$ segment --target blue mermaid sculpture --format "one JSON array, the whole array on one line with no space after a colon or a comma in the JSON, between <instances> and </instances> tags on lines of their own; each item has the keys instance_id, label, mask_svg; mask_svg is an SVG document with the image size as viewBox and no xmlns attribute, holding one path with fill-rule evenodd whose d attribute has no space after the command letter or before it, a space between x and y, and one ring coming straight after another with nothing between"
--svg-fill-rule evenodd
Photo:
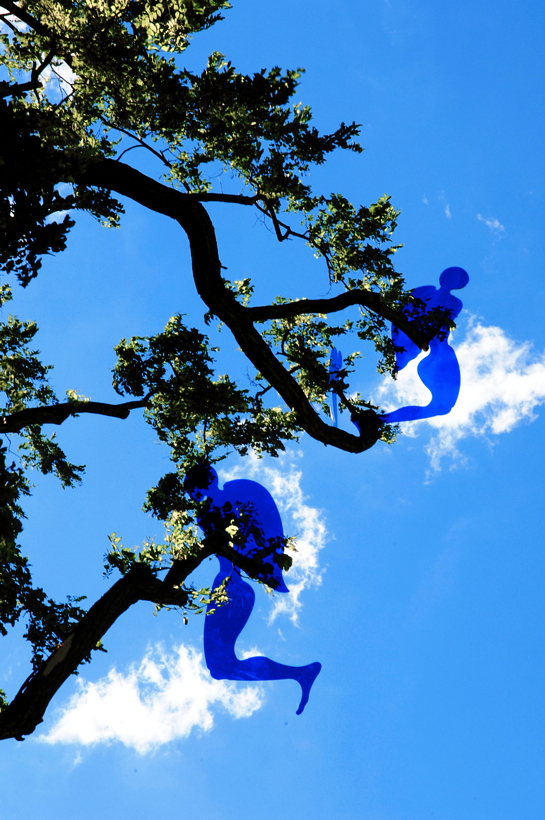
<instances>
[{"instance_id":1,"label":"blue mermaid sculpture","mask_svg":"<svg viewBox=\"0 0 545 820\"><path fill-rule=\"evenodd\" d=\"M450 413L455 404L459 394L461 382L460 370L455 352L448 342L449 330L448 326L442 326L429 342L430 352L418 365L418 374L422 382L430 391L432 395L431 401L425 406L406 406L379 416L383 422L392 423L429 418ZM464 288L470 280L467 272L459 267L449 267L441 273L439 290L433 286L422 286L413 290L411 294L426 304L420 314L439 308L446 309L451 320L458 316L463 306L462 301L453 295L450 291ZM392 340L397 348L396 357L397 371L401 370L420 353L420 348L399 328L392 326ZM410 316L408 307L405 312Z\"/></svg>"},{"instance_id":2,"label":"blue mermaid sculpture","mask_svg":"<svg viewBox=\"0 0 545 820\"><path fill-rule=\"evenodd\" d=\"M281 570L282 561L274 558L283 554L282 542L283 532L281 518L275 503L268 491L257 482L244 479L225 482L223 490L219 489L217 472L211 467L203 464L190 469L184 485L193 499L199 501L208 500L199 516L199 525L206 536L212 535L218 525L224 527L226 517L232 518L242 535L242 544L235 547L243 556L255 557L260 553L263 571L258 574L259 579L280 593L288 592ZM219 571L213 582L213 589L226 582L227 603L219 605L212 603L208 605L204 628L204 653L207 666L213 678L220 680L258 681L292 679L301 684L302 696L296 713L301 715L308 701L310 690L322 666L318 662L299 667L285 665L263 656L256 656L240 660L235 653L235 644L250 616L255 602L254 588L242 578L240 571L233 563L222 555L218 555Z\"/></svg>"}]
</instances>

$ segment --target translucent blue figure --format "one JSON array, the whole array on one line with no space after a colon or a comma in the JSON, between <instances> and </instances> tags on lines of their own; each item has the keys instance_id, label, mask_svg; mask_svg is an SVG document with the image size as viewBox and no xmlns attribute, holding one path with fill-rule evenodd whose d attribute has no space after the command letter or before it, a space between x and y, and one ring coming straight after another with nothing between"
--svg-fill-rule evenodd
<instances>
[{"instance_id":1,"label":"translucent blue figure","mask_svg":"<svg viewBox=\"0 0 545 820\"><path fill-rule=\"evenodd\" d=\"M432 399L427 406L406 406L380 416L382 421L390 423L430 418L435 416L448 414L456 403L459 393L461 381L459 365L454 351L448 343L449 327L444 325L430 341L430 353L418 364L418 374L422 382L432 392ZM457 317L463 306L462 301L451 294L451 290L464 288L469 280L468 272L458 267L450 267L443 271L440 277L440 288L425 286L414 289L411 293L427 305L420 314L439 308L448 310L450 319ZM392 325L392 342L403 350L396 353L397 370L401 370L420 353L420 348L410 340L404 332ZM410 312L415 310L410 308L405 310L410 317Z\"/></svg>"},{"instance_id":2,"label":"translucent blue figure","mask_svg":"<svg viewBox=\"0 0 545 820\"><path fill-rule=\"evenodd\" d=\"M321 669L321 664L317 662L300 667L287 666L263 656L256 656L239 661L235 652L235 644L250 616L255 602L255 592L251 585L244 581L238 568L226 558L218 555L220 568L212 587L217 588L228 578L226 590L230 601L219 606L212 603L208 606L204 629L204 654L209 671L214 679L253 681L293 679L299 682L303 693L296 714L302 713L308 701L311 688ZM282 522L277 508L269 492L257 482L243 479L226 482L223 490L219 490L217 473L212 467L202 465L192 469L186 479L186 489L195 500L209 499L208 507L199 519L199 525L206 536L211 535L223 516L232 516L244 534L244 547L235 547L244 555L251 557L269 545L269 553L263 561L263 571L259 578L280 593L288 592L279 566L274 560L274 553L283 554L282 544L274 549L275 540L283 537ZM252 533L257 531L259 544Z\"/></svg>"},{"instance_id":3,"label":"translucent blue figure","mask_svg":"<svg viewBox=\"0 0 545 820\"><path fill-rule=\"evenodd\" d=\"M329 380L331 384L336 381L335 375L342 369L343 361L341 352L337 349L334 346L331 351L329 371ZM332 390L331 405L331 411L335 427L338 427L338 395Z\"/></svg>"}]
</instances>

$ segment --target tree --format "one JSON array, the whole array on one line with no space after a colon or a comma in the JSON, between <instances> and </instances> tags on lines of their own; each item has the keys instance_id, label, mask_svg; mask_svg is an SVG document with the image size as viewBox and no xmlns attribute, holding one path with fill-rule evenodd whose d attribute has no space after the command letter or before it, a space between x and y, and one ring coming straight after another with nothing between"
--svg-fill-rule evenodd
<instances>
[{"instance_id":1,"label":"tree","mask_svg":"<svg viewBox=\"0 0 545 820\"><path fill-rule=\"evenodd\" d=\"M117 197L127 198L177 221L189 239L192 279L204 305L207 324L217 320L227 326L256 372L245 384L215 372L211 339L175 314L156 336L119 341L114 388L129 399L114 405L89 400L69 390L61 402L47 382L48 369L32 348L37 326L11 317L0 328L2 412L1 432L19 437L22 459L17 463L4 446L0 452L1 492L0 568L1 576L0 630L4 633L22 617L33 649L33 670L9 705L4 697L0 719L0 737L21 739L34 731L56 691L98 647L110 626L135 602L148 599L160 607L201 610L204 602L222 592L195 590L187 579L210 554L224 554L249 576L257 579L265 557L276 561L278 544L261 544L260 554L245 558L235 549L252 519L235 521L226 509L213 533L200 537L196 524L200 508L184 489L184 477L194 465L216 463L232 451L277 454L304 431L320 442L357 455L380 441L393 441L396 430L382 423L369 400L349 393L349 381L358 353L348 355L333 384L327 367L336 338L350 334L375 345L379 372L395 373L395 353L387 323L394 322L422 349L449 317L441 311L423 315L394 266L392 236L398 214L386 195L368 207L356 207L340 194L318 195L307 184L308 171L337 149L361 152L354 122L322 136L313 125L309 108L292 103L301 71L262 70L251 76L240 74L220 53L213 53L201 75L183 68L180 57L193 35L219 22L227 0L29 0L21 5L3 0L0 5L3 78L0 84L0 267L26 287L39 273L42 256L63 251L76 211L86 211L110 228L119 224L123 208ZM87 412L121 419L140 408L160 439L170 445L173 467L148 493L144 507L165 523L164 543L145 543L139 552L126 549L114 535L105 570L122 576L86 613L78 597L59 604L33 585L28 562L16 544L24 516L20 500L31 491L25 469L31 466L56 475L65 487L80 481L83 467L71 463L48 429ZM254 284L249 280L225 279L207 201L255 209L279 241L302 240L323 262L333 296L325 298L278 299L264 306L253 302ZM162 183L134 168L128 153L142 147L164 172ZM341 409L355 422L352 434L326 421L330 390L337 392ZM221 171L231 194L213 184ZM8 284L0 288L2 303L12 298ZM349 318L334 319L350 308Z\"/></svg>"}]
</instances>

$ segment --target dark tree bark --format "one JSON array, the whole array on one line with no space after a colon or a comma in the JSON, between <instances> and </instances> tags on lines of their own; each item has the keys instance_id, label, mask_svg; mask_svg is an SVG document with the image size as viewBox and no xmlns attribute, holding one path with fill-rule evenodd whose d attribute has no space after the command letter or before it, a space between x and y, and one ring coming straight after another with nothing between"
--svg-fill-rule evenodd
<instances>
[{"instance_id":1,"label":"dark tree bark","mask_svg":"<svg viewBox=\"0 0 545 820\"><path fill-rule=\"evenodd\" d=\"M150 396L139 400L127 402L116 405L94 401L69 402L33 408L27 408L21 411L5 416L0 416L0 434L17 433L27 426L35 425L50 424L60 425L70 417L83 413L100 415L124 419L128 418L131 410L146 407Z\"/></svg>"},{"instance_id":2,"label":"dark tree bark","mask_svg":"<svg viewBox=\"0 0 545 820\"><path fill-rule=\"evenodd\" d=\"M181 587L191 573L207 558L215 554L222 554L249 576L257 579L263 568L259 560L246 557L228 545L226 531L220 528L211 536L204 538L198 554L174 561L164 580L160 580L146 563L137 563L94 604L77 625L72 633L24 683L10 704L0 714L0 740L11 738L22 741L25 735L30 735L43 720L44 715L52 699L66 681L91 654L110 628L131 606L139 601L148 601L165 606L182 607L188 602L188 592Z\"/></svg>"},{"instance_id":3,"label":"dark tree bark","mask_svg":"<svg viewBox=\"0 0 545 820\"><path fill-rule=\"evenodd\" d=\"M195 194L186 194L166 186L119 161L104 159L89 164L86 171L75 178L78 183L107 189L123 196L127 196L147 208L175 219L187 234L190 246L193 276L197 290L208 309L230 329L245 355L281 396L284 401L296 414L298 424L314 439L348 452L360 453L375 445L380 433L381 421L372 410L364 410L353 415L360 428L360 435L354 435L324 422L312 406L301 387L275 355L254 325L256 321L315 312L335 312L352 305L359 304L396 323L421 349L427 349L428 339L416 332L402 312L395 311L383 301L380 295L369 291L352 291L330 299L306 300L280 305L257 307L245 307L237 301L234 294L225 286L221 274L221 266L213 224L206 210Z\"/></svg>"}]
</instances>

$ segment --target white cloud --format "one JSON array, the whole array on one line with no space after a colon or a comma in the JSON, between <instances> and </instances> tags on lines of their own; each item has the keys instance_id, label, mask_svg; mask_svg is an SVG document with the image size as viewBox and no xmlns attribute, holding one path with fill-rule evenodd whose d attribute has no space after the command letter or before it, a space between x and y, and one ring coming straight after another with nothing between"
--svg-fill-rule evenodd
<instances>
[{"instance_id":1,"label":"white cloud","mask_svg":"<svg viewBox=\"0 0 545 820\"><path fill-rule=\"evenodd\" d=\"M432 428L433 434L426 448L433 470L440 469L442 459L447 456L453 459L464 459L458 448L459 441L470 436L490 436L508 432L521 423L534 421L536 408L545 403L545 352L535 355L530 344L511 340L501 328L470 321L465 337L459 344L454 336L453 343L461 367L462 381L460 393L456 406L448 415L402 424L401 429L404 434L414 436L426 429ZM400 372L396 381L388 379L379 388L377 401L389 410L409 404L426 405L432 397L417 376L417 365L425 352Z\"/></svg>"},{"instance_id":2,"label":"white cloud","mask_svg":"<svg viewBox=\"0 0 545 820\"><path fill-rule=\"evenodd\" d=\"M484 218L481 214L477 214L477 220L484 222L497 237L501 238L502 233L505 231L505 227L500 223L498 219L494 218Z\"/></svg>"},{"instance_id":3,"label":"white cloud","mask_svg":"<svg viewBox=\"0 0 545 820\"><path fill-rule=\"evenodd\" d=\"M445 193L443 190L438 197L439 201L443 203L444 211L445 215L448 219L452 219L452 215L449 204L446 198Z\"/></svg>"},{"instance_id":4,"label":"white cloud","mask_svg":"<svg viewBox=\"0 0 545 820\"><path fill-rule=\"evenodd\" d=\"M170 741L187 737L193 729L208 731L213 727L215 709L222 709L237 718L249 716L263 705L263 691L259 686L213 680L204 666L201 653L182 644L168 653L160 646L150 651L125 674L112 669L105 678L93 684L80 678L77 683L77 691L60 714L51 730L39 738L42 742L87 745L118 741L143 755ZM320 584L321 576L318 561L319 550L325 545L327 533L321 511L306 504L301 486L302 472L294 467L293 457L286 455L278 460L280 467L273 466L253 456L245 459L230 472L220 471L221 482L241 477L256 479L269 489L281 512L285 533L297 536L297 552L293 553L294 564L287 577L290 593L274 595L269 621L273 620L280 614L287 614L296 624L301 605L301 593L310 586ZM261 653L253 647L240 655L246 658Z\"/></svg>"},{"instance_id":5,"label":"white cloud","mask_svg":"<svg viewBox=\"0 0 545 820\"><path fill-rule=\"evenodd\" d=\"M48 65L41 74L41 81L46 86L48 98L54 102L58 102L63 99L71 93L75 82L78 77L66 62L62 61L60 64Z\"/></svg>"},{"instance_id":6,"label":"white cloud","mask_svg":"<svg viewBox=\"0 0 545 820\"><path fill-rule=\"evenodd\" d=\"M62 222L65 216L70 214L70 210L59 210L47 216L45 222L48 224L55 222L59 223ZM72 184L64 183L60 183L55 186L56 191L63 197L67 197L75 192Z\"/></svg>"},{"instance_id":7,"label":"white cloud","mask_svg":"<svg viewBox=\"0 0 545 820\"><path fill-rule=\"evenodd\" d=\"M188 646L180 645L167 654L161 645L150 651L124 675L113 668L106 677L93 684L80 678L77 683L78 690L61 713L52 729L38 740L51 744L61 743L91 746L99 743L118 741L142 754L149 752L168 742L187 737L193 729L210 730L214 722L212 707L219 707L235 718L247 717L260 708L263 702L262 690L256 685L233 684L212 679L202 662L202 654Z\"/></svg>"},{"instance_id":8,"label":"white cloud","mask_svg":"<svg viewBox=\"0 0 545 820\"><path fill-rule=\"evenodd\" d=\"M5 20L10 22L17 30L21 32L25 32L29 30L30 26L22 21L16 16L12 14L5 15ZM0 30L3 32L9 32L10 30L7 24L2 20L0 23Z\"/></svg>"},{"instance_id":9,"label":"white cloud","mask_svg":"<svg viewBox=\"0 0 545 820\"><path fill-rule=\"evenodd\" d=\"M251 456L231 471L220 471L221 482L243 477L259 481L269 490L277 505L282 517L284 533L297 536L297 552L291 553L293 564L286 578L290 593L274 595L270 619L271 623L279 614L287 614L295 624L301 607L301 595L304 590L321 583L321 572L319 566L319 552L326 544L328 535L323 515L321 511L305 503L305 497L301 486L302 472L295 468L292 455L284 454L277 460L279 467L271 466L270 461Z\"/></svg>"}]
</instances>

